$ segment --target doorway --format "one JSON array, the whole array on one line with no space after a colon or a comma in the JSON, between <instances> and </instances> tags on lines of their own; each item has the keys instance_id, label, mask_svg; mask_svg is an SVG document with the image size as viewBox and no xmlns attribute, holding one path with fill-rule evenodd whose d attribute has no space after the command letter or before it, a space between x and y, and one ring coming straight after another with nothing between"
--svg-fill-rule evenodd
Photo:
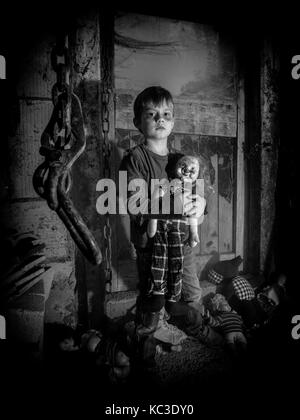
<instances>
[{"instance_id":1,"label":"doorway","mask_svg":"<svg viewBox=\"0 0 300 420\"><path fill-rule=\"evenodd\" d=\"M175 126L169 140L172 147L187 154L203 155L209 163L209 172L212 188L207 204L208 213L199 229L200 241L196 249L198 277L211 259L230 259L237 255L243 256L244 220L244 164L242 147L244 142L244 92L243 77L239 72L236 47L213 26L162 17L125 13L119 13L115 15L114 28L115 144L116 154L113 165L116 172L126 150L142 142L143 138L133 125L133 102L138 93L148 86L161 85L172 93L175 104ZM135 264L135 253L130 241L129 215L117 215L115 227L115 234L112 239L112 248L115 253L111 292L135 290L137 275Z\"/></svg>"}]
</instances>

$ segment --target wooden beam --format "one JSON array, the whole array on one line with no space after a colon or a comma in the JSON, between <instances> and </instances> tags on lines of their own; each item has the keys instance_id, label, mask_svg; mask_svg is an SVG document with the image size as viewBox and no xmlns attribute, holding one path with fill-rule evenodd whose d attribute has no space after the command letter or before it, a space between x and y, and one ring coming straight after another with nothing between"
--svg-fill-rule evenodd
<instances>
[{"instance_id":1,"label":"wooden beam","mask_svg":"<svg viewBox=\"0 0 300 420\"><path fill-rule=\"evenodd\" d=\"M242 53L242 63L244 71L245 101L245 131L244 152L245 174L245 235L244 270L258 275L260 268L260 230L261 208L260 204L261 168L261 157L260 153L261 135L260 91L260 40L254 38L251 44L241 45Z\"/></svg>"},{"instance_id":2,"label":"wooden beam","mask_svg":"<svg viewBox=\"0 0 300 420\"><path fill-rule=\"evenodd\" d=\"M235 254L244 257L244 235L245 213L245 182L244 159L244 155L243 151L245 139L245 94L244 75L240 72L238 76L237 109L237 140L236 173L236 213L235 243Z\"/></svg>"}]
</instances>

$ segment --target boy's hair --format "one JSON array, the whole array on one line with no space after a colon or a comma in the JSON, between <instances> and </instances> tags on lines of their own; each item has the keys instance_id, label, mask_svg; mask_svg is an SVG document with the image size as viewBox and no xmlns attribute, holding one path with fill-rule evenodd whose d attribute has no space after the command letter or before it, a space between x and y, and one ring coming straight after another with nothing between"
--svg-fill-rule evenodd
<instances>
[{"instance_id":1,"label":"boy's hair","mask_svg":"<svg viewBox=\"0 0 300 420\"><path fill-rule=\"evenodd\" d=\"M160 104L165 101L174 105L173 99L171 93L167 90L159 86L152 86L143 90L136 98L134 102L134 116L137 121L140 121L141 115L144 107L147 103L151 102L156 106Z\"/></svg>"}]
</instances>

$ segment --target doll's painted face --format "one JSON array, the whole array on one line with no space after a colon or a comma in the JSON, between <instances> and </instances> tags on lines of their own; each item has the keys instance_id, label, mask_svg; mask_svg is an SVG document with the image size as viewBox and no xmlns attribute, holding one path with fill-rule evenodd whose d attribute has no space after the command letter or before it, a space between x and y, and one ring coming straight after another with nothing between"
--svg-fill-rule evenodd
<instances>
[{"instance_id":1,"label":"doll's painted face","mask_svg":"<svg viewBox=\"0 0 300 420\"><path fill-rule=\"evenodd\" d=\"M278 277L277 284L282 287L285 287L286 285L287 278L285 274L280 274Z\"/></svg>"},{"instance_id":2,"label":"doll's painted face","mask_svg":"<svg viewBox=\"0 0 300 420\"><path fill-rule=\"evenodd\" d=\"M75 345L75 341L73 337L68 337L64 339L59 343L59 346L60 350L65 351L72 352L70 351L75 351L79 350L79 346Z\"/></svg>"},{"instance_id":3,"label":"doll's painted face","mask_svg":"<svg viewBox=\"0 0 300 420\"><path fill-rule=\"evenodd\" d=\"M177 177L182 180L195 182L194 181L198 178L200 168L198 159L196 157L190 156L182 156L184 157L180 158L176 165L175 172Z\"/></svg>"}]
</instances>

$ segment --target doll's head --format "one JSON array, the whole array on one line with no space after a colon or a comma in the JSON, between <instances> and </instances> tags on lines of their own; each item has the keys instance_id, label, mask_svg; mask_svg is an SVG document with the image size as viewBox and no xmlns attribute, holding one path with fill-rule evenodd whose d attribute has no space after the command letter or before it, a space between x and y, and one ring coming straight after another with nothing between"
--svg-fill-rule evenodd
<instances>
[{"instance_id":1,"label":"doll's head","mask_svg":"<svg viewBox=\"0 0 300 420\"><path fill-rule=\"evenodd\" d=\"M276 306L283 302L286 296L286 289L287 275L282 272L278 272L276 271L271 273L267 287L264 287L259 295L260 299L267 299L271 304Z\"/></svg>"},{"instance_id":2,"label":"doll's head","mask_svg":"<svg viewBox=\"0 0 300 420\"><path fill-rule=\"evenodd\" d=\"M90 353L94 353L97 351L97 347L99 346L101 342L103 337L101 332L100 331L91 329L84 333L81 337L81 343L80 347L86 351Z\"/></svg>"},{"instance_id":3,"label":"doll's head","mask_svg":"<svg viewBox=\"0 0 300 420\"><path fill-rule=\"evenodd\" d=\"M231 312L232 309L225 297L223 295L216 293L218 294L211 294L211 295L207 297L205 305L208 310L213 314L215 314L221 312Z\"/></svg>"},{"instance_id":4,"label":"doll's head","mask_svg":"<svg viewBox=\"0 0 300 420\"><path fill-rule=\"evenodd\" d=\"M126 379L130 373L130 358L125 354L116 341L103 335L99 330L90 330L82 335L81 342L81 349L94 356L95 360L96 366L100 367L107 366L108 372L109 380L113 382Z\"/></svg>"},{"instance_id":5,"label":"doll's head","mask_svg":"<svg viewBox=\"0 0 300 420\"><path fill-rule=\"evenodd\" d=\"M48 352L50 353L73 352L79 350L79 347L77 343L75 330L71 327L67 325L56 323L46 324L45 329L46 332L45 337L46 347Z\"/></svg>"},{"instance_id":6,"label":"doll's head","mask_svg":"<svg viewBox=\"0 0 300 420\"><path fill-rule=\"evenodd\" d=\"M175 176L181 180L190 181L188 182L193 182L198 178L200 169L199 161L196 157L187 155L182 157L177 161L175 169Z\"/></svg>"},{"instance_id":7,"label":"doll's head","mask_svg":"<svg viewBox=\"0 0 300 420\"><path fill-rule=\"evenodd\" d=\"M270 274L269 283L272 286L277 285L281 287L285 288L287 280L287 278L286 274L280 271L275 271Z\"/></svg>"}]
</instances>

